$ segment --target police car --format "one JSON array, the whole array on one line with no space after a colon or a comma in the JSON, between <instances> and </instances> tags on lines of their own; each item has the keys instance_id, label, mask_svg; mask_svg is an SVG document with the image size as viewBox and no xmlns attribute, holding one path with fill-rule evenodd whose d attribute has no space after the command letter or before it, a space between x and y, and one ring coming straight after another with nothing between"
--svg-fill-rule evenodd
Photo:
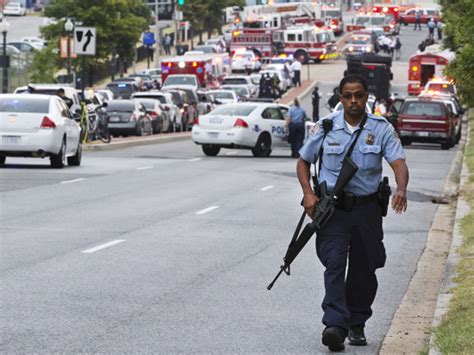
<instances>
[{"instance_id":1,"label":"police car","mask_svg":"<svg viewBox=\"0 0 474 355\"><path fill-rule=\"evenodd\" d=\"M287 141L288 135L288 131L285 120L289 107L285 105L273 103L246 102L244 103L232 103L221 105L206 115L200 116L197 122L193 125L192 132L192 138L195 143L202 146L203 153L208 156L216 156L222 148L250 149L255 157L268 157L274 148L281 147L290 147Z\"/></svg>"}]
</instances>

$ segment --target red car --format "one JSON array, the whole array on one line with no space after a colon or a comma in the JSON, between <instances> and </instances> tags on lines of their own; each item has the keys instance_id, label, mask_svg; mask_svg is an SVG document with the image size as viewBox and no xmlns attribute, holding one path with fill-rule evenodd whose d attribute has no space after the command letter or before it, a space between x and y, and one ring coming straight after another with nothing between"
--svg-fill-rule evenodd
<instances>
[{"instance_id":1,"label":"red car","mask_svg":"<svg viewBox=\"0 0 474 355\"><path fill-rule=\"evenodd\" d=\"M432 18L436 21L440 21L441 15L440 10L436 8L412 8L399 15L400 24L401 23L405 25L412 24L416 23L416 12L418 11L420 14L420 23L425 24Z\"/></svg>"},{"instance_id":2,"label":"red car","mask_svg":"<svg viewBox=\"0 0 474 355\"><path fill-rule=\"evenodd\" d=\"M407 98L402 105L398 119L398 128L402 144L408 145L414 142L437 143L441 144L441 149L448 149L454 146L456 141L456 119L450 105L446 104L443 99L427 97L418 97L416 98Z\"/></svg>"}]
</instances>

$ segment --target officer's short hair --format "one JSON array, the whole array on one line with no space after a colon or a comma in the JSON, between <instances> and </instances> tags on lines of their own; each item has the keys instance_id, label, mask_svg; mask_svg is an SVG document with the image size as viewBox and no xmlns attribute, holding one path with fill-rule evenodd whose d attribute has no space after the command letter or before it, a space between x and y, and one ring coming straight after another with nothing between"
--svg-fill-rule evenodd
<instances>
[{"instance_id":1,"label":"officer's short hair","mask_svg":"<svg viewBox=\"0 0 474 355\"><path fill-rule=\"evenodd\" d=\"M352 83L360 83L363 87L366 92L368 91L368 87L367 82L362 76L355 74L351 74L346 76L341 80L341 81L339 85L339 93L342 94L342 91L345 84Z\"/></svg>"}]
</instances>

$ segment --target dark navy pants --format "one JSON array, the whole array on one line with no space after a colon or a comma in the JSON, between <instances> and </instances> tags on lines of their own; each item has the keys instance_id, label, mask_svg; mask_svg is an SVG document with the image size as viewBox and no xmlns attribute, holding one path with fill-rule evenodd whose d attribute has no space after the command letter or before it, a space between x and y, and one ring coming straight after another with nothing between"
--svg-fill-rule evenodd
<instances>
[{"instance_id":1,"label":"dark navy pants","mask_svg":"<svg viewBox=\"0 0 474 355\"><path fill-rule=\"evenodd\" d=\"M317 232L316 247L318 257L326 269L324 274L325 288L325 295L322 306L324 312L323 323L327 326L337 326L347 331L349 327L364 324L372 314L371 306L375 298L377 288L376 269L384 266L386 257L384 245L382 241L383 237L381 208L377 202L361 202L355 204L351 212L346 212L338 209L330 220L322 229Z\"/></svg>"}]
</instances>

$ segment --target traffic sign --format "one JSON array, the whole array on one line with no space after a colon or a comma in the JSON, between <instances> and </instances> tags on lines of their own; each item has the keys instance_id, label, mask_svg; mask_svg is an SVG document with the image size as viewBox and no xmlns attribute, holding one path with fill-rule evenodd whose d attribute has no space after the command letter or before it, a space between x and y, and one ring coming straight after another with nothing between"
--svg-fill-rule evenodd
<instances>
[{"instance_id":1,"label":"traffic sign","mask_svg":"<svg viewBox=\"0 0 474 355\"><path fill-rule=\"evenodd\" d=\"M155 36L153 32L145 32L143 35L143 44L146 45L151 45L155 44Z\"/></svg>"},{"instance_id":2,"label":"traffic sign","mask_svg":"<svg viewBox=\"0 0 474 355\"><path fill-rule=\"evenodd\" d=\"M96 28L92 27L76 27L74 33L74 53L81 55L90 55L95 56L96 52Z\"/></svg>"}]
</instances>

